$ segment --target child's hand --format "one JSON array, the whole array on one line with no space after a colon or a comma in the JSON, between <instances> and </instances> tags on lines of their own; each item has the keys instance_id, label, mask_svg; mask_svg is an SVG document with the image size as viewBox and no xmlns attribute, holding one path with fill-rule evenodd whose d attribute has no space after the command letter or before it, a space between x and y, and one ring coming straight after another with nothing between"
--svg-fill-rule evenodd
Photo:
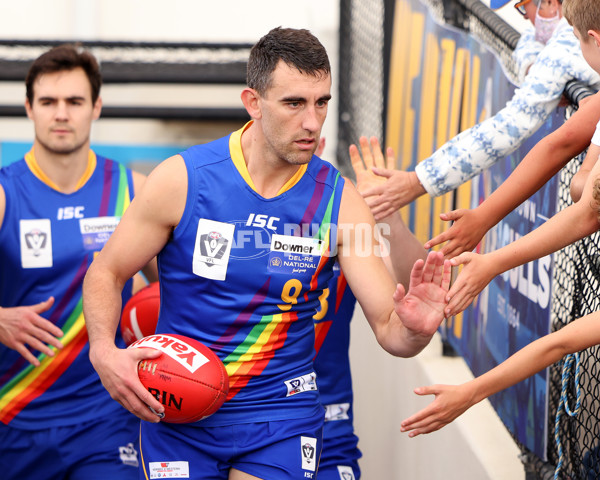
<instances>
[{"instance_id":1,"label":"child's hand","mask_svg":"<svg viewBox=\"0 0 600 480\"><path fill-rule=\"evenodd\" d=\"M414 391L417 395L435 395L435 400L429 405L417 413L406 419L401 422L401 432L409 432L408 436L412 438L420 434L425 434L437 431L458 417L474 404L473 395L470 389L470 383L457 386L453 385L436 385L416 388Z\"/></svg>"},{"instance_id":2,"label":"child's hand","mask_svg":"<svg viewBox=\"0 0 600 480\"><path fill-rule=\"evenodd\" d=\"M473 253L462 253L462 254L449 260L452 266L465 265L450 289L446 298L448 302L445 312L446 319L461 312L467 308L475 298L489 283L498 273L498 269L488 257L490 255L481 255Z\"/></svg>"},{"instance_id":3,"label":"child's hand","mask_svg":"<svg viewBox=\"0 0 600 480\"><path fill-rule=\"evenodd\" d=\"M424 244L425 249L429 249L437 245L447 242L440 250L446 258L452 258L464 252L470 252L475 248L487 231L487 227L479 217L477 209L460 209L445 213L440 214L441 220L446 221L453 222L450 228L430 240Z\"/></svg>"}]
</instances>

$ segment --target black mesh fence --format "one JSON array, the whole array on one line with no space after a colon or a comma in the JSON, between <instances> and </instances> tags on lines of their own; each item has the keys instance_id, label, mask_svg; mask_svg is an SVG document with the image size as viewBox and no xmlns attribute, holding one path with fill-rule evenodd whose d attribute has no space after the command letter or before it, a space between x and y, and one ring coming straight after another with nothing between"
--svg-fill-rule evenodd
<instances>
[{"instance_id":1,"label":"black mesh fence","mask_svg":"<svg viewBox=\"0 0 600 480\"><path fill-rule=\"evenodd\" d=\"M384 104L384 38L386 34L384 27L385 19L389 14L386 10L392 2L380 0L366 2L361 0L341 0L340 5L339 70L339 128L337 152L338 167L347 176L353 176L348 157L349 144L356 143L361 135L383 137Z\"/></svg>"},{"instance_id":2,"label":"black mesh fence","mask_svg":"<svg viewBox=\"0 0 600 480\"><path fill-rule=\"evenodd\" d=\"M355 142L361 134L383 136L387 68L386 63L390 46L394 2L387 0L364 2L357 0L341 0L340 61L340 125L338 158L344 167L348 145ZM555 420L561 397L564 359L551 367L549 376L548 461L544 461L521 445L525 475L528 480L554 478L556 467L561 460L560 478L590 480L600 478L600 386L598 382L600 366L600 347L594 347L580 353L579 362L574 364L564 396L568 405L574 410L579 397L581 406L576 416L561 413L555 434ZM600 252L597 247L600 237L597 233L554 254L554 270L552 310L552 329L556 330L581 316L598 310L600 306ZM497 54L508 76L514 81L516 76L511 55L519 38L519 33L478 0L421 0L437 20L468 31ZM583 154L570 162L560 173L558 210L570 205L569 183L582 162ZM565 94L572 104L566 112L577 108L578 101L594 92L575 81L567 86ZM579 367L579 383L574 383L574 371ZM383 36L373 34L373 23L382 32ZM561 442L562 456L557 447L557 439Z\"/></svg>"},{"instance_id":3,"label":"black mesh fence","mask_svg":"<svg viewBox=\"0 0 600 480\"><path fill-rule=\"evenodd\" d=\"M561 478L592 480L600 478L600 387L598 382L600 365L598 361L600 357L600 347L593 347L580 353L579 364L580 379L576 385L573 381L575 375L571 374L567 386L566 395L563 399L573 409L579 397L582 408L576 416L565 415L562 408L558 424L558 429L555 434L555 425L556 413L561 402L561 389L565 359L550 368L549 408L549 431L555 435L549 443L548 452L549 463L556 466L562 458ZM552 309L552 329L555 330L580 317L598 310L600 306L599 288L600 268L598 244L600 233L596 233L554 254L554 287ZM571 161L560 173L559 198L559 210L571 204L569 186L571 179L581 165L582 155ZM557 439L562 443L562 457L557 447Z\"/></svg>"}]
</instances>

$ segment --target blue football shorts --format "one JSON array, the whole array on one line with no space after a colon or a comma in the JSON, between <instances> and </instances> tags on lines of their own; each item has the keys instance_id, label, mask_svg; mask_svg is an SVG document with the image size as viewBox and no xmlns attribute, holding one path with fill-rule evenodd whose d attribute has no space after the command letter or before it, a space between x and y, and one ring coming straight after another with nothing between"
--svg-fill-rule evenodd
<instances>
[{"instance_id":1,"label":"blue football shorts","mask_svg":"<svg viewBox=\"0 0 600 480\"><path fill-rule=\"evenodd\" d=\"M158 478L185 478L201 480L227 480L232 468L265 480L286 480L315 479L322 446L322 436L323 414L316 417L209 427L199 427L192 424L178 424L141 422L140 449L142 464L139 475L142 480Z\"/></svg>"},{"instance_id":2,"label":"blue football shorts","mask_svg":"<svg viewBox=\"0 0 600 480\"><path fill-rule=\"evenodd\" d=\"M358 438L353 432L352 419L329 421L325 423L324 430L323 446L318 474L318 480L359 480L361 474L358 461L362 454L358 448Z\"/></svg>"},{"instance_id":3,"label":"blue football shorts","mask_svg":"<svg viewBox=\"0 0 600 480\"><path fill-rule=\"evenodd\" d=\"M54 480L66 479L73 480L133 480L139 478L138 440L140 419L119 406L113 415L100 419L73 425L54 427L36 430L26 430L14 428L0 423L0 477L5 480L21 479Z\"/></svg>"},{"instance_id":4,"label":"blue football shorts","mask_svg":"<svg viewBox=\"0 0 600 480\"><path fill-rule=\"evenodd\" d=\"M318 474L318 480L360 480L360 470L356 461L351 462L345 462L346 464L322 466L319 467Z\"/></svg>"}]
</instances>

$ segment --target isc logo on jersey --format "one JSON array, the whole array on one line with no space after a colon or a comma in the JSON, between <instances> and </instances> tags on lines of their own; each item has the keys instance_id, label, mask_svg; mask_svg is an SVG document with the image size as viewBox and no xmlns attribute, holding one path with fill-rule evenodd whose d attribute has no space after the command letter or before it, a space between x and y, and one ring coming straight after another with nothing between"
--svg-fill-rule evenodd
<instances>
[{"instance_id":1,"label":"isc logo on jersey","mask_svg":"<svg viewBox=\"0 0 600 480\"><path fill-rule=\"evenodd\" d=\"M79 219L84 218L84 214L85 206L69 206L67 207L62 207L58 208L57 215L57 219L60 220Z\"/></svg>"},{"instance_id":2,"label":"isc logo on jersey","mask_svg":"<svg viewBox=\"0 0 600 480\"><path fill-rule=\"evenodd\" d=\"M274 224L279 221L280 221L280 217L272 217L267 215L261 214L257 214L251 213L248 218L246 222L246 226L250 226L262 228L266 227L271 230L276 230L276 226Z\"/></svg>"}]
</instances>

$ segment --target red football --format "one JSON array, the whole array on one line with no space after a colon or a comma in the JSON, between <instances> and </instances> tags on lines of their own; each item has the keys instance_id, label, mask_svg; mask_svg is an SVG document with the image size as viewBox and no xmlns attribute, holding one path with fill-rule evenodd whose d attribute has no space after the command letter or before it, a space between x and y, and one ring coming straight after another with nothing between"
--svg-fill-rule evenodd
<instances>
[{"instance_id":1,"label":"red football","mask_svg":"<svg viewBox=\"0 0 600 480\"><path fill-rule=\"evenodd\" d=\"M163 352L158 358L141 361L138 366L138 374L142 383L165 407L163 421L171 423L191 423L209 416L217 411L226 399L229 389L229 379L224 365L215 353L200 342L185 336L173 334L158 334L145 337L133 343L129 348L153 348Z\"/></svg>"},{"instance_id":2,"label":"red football","mask_svg":"<svg viewBox=\"0 0 600 480\"><path fill-rule=\"evenodd\" d=\"M158 282L154 282L141 289L128 300L123 309L120 323L121 333L126 345L129 345L135 341L141 339L146 336L151 335L155 332L159 314L160 302L160 291Z\"/></svg>"}]
</instances>

